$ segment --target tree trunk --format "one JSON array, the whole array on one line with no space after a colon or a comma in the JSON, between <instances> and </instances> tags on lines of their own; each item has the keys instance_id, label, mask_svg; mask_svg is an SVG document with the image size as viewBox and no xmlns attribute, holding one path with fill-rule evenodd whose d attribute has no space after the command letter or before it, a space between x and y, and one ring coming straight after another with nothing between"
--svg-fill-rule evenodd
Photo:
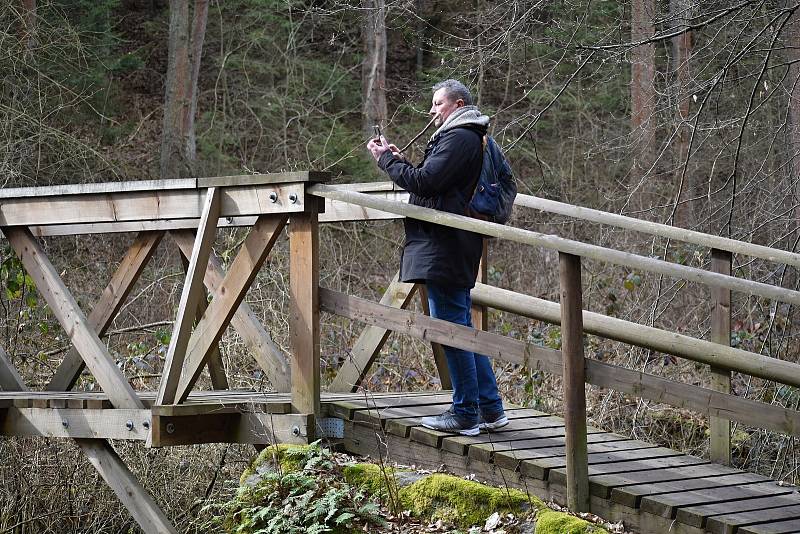
<instances>
[{"instance_id":1,"label":"tree trunk","mask_svg":"<svg viewBox=\"0 0 800 534\"><path fill-rule=\"evenodd\" d=\"M36 0L22 0L22 14L23 18L22 23L21 43L26 59L30 58L36 45L36 36L37 24L36 20L37 4Z\"/></svg>"},{"instance_id":2,"label":"tree trunk","mask_svg":"<svg viewBox=\"0 0 800 534\"><path fill-rule=\"evenodd\" d=\"M173 179L193 174L196 157L195 130L194 124L197 106L197 89L208 11L208 0L195 0L191 36L189 32L189 0L170 0L170 25L167 78L166 84L160 167L162 179Z\"/></svg>"},{"instance_id":3,"label":"tree trunk","mask_svg":"<svg viewBox=\"0 0 800 534\"><path fill-rule=\"evenodd\" d=\"M653 43L645 43L633 47L631 51L631 122L633 142L632 151L633 158L632 175L634 185L639 184L653 164L655 152L655 128L656 124L655 109L656 99L654 83L655 71L655 51ZM631 38L634 43L641 42L652 37L654 32L655 0L633 0L632 5ZM641 186L645 199L647 196L648 184L644 182Z\"/></svg>"},{"instance_id":4,"label":"tree trunk","mask_svg":"<svg viewBox=\"0 0 800 534\"><path fill-rule=\"evenodd\" d=\"M196 159L195 121L197 109L198 83L203 47L208 15L208 0L196 0L193 17L190 60L191 68L191 78L189 83L188 96L189 105L188 112L184 118L184 130L186 134L186 143L185 150L188 161L194 163Z\"/></svg>"},{"instance_id":5,"label":"tree trunk","mask_svg":"<svg viewBox=\"0 0 800 534\"><path fill-rule=\"evenodd\" d=\"M690 75L689 64L693 46L691 30L687 29L691 14L692 5L691 0L670 0L671 19L675 22L674 30L686 30L672 39L672 44L675 96L674 100L677 104L675 119L677 131L674 147L674 168L675 200L676 204L682 199L696 197L699 189L696 179L696 174L687 165L689 154L690 127L687 122L689 114L691 99L689 92ZM687 227L693 223L693 204L677 204L675 212L675 225Z\"/></svg>"},{"instance_id":6,"label":"tree trunk","mask_svg":"<svg viewBox=\"0 0 800 534\"><path fill-rule=\"evenodd\" d=\"M416 40L417 38L416 53L416 71L417 79L421 77L424 66L424 43L426 24L423 14L423 5L422 0L415 0L415 8L417 19L417 33Z\"/></svg>"},{"instance_id":7,"label":"tree trunk","mask_svg":"<svg viewBox=\"0 0 800 534\"><path fill-rule=\"evenodd\" d=\"M800 12L795 11L785 27L786 49L787 60L789 64L788 78L786 82L789 99L787 123L788 129L787 141L788 145L788 155L790 159L790 178L792 186L794 208L793 221L796 227L800 224L800 62Z\"/></svg>"},{"instance_id":8,"label":"tree trunk","mask_svg":"<svg viewBox=\"0 0 800 534\"><path fill-rule=\"evenodd\" d=\"M184 118L191 106L188 99L190 77L189 46L189 11L188 0L170 0L170 24L168 50L168 61L161 152L161 179L175 179L187 174L189 163L186 158L185 148L186 144L184 127L185 123Z\"/></svg>"},{"instance_id":9,"label":"tree trunk","mask_svg":"<svg viewBox=\"0 0 800 534\"><path fill-rule=\"evenodd\" d=\"M362 6L365 12L364 39L365 55L362 70L364 105L363 115L364 119L363 127L367 135L371 135L373 125L379 125L383 128L386 124L387 112L385 88L386 76L386 55L387 41L385 19L385 0L362 0Z\"/></svg>"}]
</instances>

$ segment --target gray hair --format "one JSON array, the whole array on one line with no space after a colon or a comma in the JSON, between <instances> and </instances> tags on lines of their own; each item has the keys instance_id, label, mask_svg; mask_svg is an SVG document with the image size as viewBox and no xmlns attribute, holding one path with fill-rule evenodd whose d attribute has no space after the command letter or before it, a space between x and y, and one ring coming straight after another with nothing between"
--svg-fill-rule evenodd
<instances>
[{"instance_id":1,"label":"gray hair","mask_svg":"<svg viewBox=\"0 0 800 534\"><path fill-rule=\"evenodd\" d=\"M471 93L467 87L459 81L452 79L447 79L436 84L432 88L434 93L440 89L445 89L445 95L448 100L452 102L459 99L463 100L465 105L472 105L473 102Z\"/></svg>"}]
</instances>

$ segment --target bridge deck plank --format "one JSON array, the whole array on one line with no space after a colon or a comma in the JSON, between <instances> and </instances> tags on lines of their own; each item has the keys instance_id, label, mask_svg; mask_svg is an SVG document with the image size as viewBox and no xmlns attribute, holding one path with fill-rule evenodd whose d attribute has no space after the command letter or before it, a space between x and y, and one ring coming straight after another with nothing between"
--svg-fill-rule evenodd
<instances>
[{"instance_id":1,"label":"bridge deck plank","mask_svg":"<svg viewBox=\"0 0 800 534\"><path fill-rule=\"evenodd\" d=\"M682 523L688 524L713 531L725 532L729 529L726 525L744 526L761 522L766 518L763 513L774 514L775 510L796 507L800 504L800 500L797 495L789 495L785 497L777 497L773 496L701 505L679 509L676 517ZM800 517L800 515L785 515L789 512L785 510L777 518L782 520Z\"/></svg>"},{"instance_id":2,"label":"bridge deck plank","mask_svg":"<svg viewBox=\"0 0 800 534\"><path fill-rule=\"evenodd\" d=\"M800 519L793 519L789 520L764 524L748 526L738 529L737 534L795 534L800 531Z\"/></svg>"}]
</instances>

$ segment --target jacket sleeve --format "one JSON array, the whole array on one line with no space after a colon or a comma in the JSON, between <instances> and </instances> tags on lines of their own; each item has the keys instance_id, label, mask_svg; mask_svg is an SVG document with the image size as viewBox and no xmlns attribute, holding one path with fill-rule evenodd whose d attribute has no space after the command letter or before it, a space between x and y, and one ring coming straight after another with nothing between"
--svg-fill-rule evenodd
<instances>
[{"instance_id":1,"label":"jacket sleeve","mask_svg":"<svg viewBox=\"0 0 800 534\"><path fill-rule=\"evenodd\" d=\"M440 195L457 186L469 176L470 162L474 160L474 151L480 149L479 140L475 134L465 129L455 129L445 133L420 167L416 168L406 161L396 158L389 152L385 152L378 161L379 167L383 169L396 184L408 191L423 197L431 197Z\"/></svg>"}]
</instances>

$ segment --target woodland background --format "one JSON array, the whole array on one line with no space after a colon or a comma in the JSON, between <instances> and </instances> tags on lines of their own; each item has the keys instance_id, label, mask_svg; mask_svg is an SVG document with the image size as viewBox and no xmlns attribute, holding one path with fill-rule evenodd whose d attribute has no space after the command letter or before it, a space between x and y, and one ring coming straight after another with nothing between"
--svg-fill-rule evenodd
<instances>
[{"instance_id":1,"label":"woodland background","mask_svg":"<svg viewBox=\"0 0 800 534\"><path fill-rule=\"evenodd\" d=\"M330 170L336 183L384 180L364 149L371 125L381 123L388 138L399 145L426 125L432 84L454 76L473 88L479 107L492 117L491 131L511 159L521 192L791 250L798 246L800 205L800 5L796 1L634 0L627 1L253 0L6 0L0 7L0 178L3 187L222 175L301 169ZM0 532L116 532L137 527L72 443L30 439L0 440ZM204 504L227 496L254 449L242 446L194 446L162 450L116 444L123 457L182 529L200 530L197 515ZM587 261L584 265L584 308L702 338L708 336L709 298L704 287ZM163 244L105 339L136 389L156 389L184 274L176 249ZM70 345L6 243L1 243L0 340L32 388L43 387ZM322 285L377 300L396 269L403 226L397 221L322 226ZM702 456L708 445L706 420L698 415L590 387L589 411L593 424ZM94 303L133 235L47 239L44 247L86 310ZM519 209L513 225L700 267L709 266L708 250ZM733 345L798 362L797 317L790 306L735 293ZM557 301L557 258L553 253L494 241L490 245L489 283ZM393 335L364 385L372 391L438 388L429 346ZM735 426L735 465L798 483L797 439ZM278 345L287 348L287 244L279 243L247 297ZM587 356L697 384L708 383L707 368L588 336ZM496 369L506 400L559 413L560 383L555 377L511 365ZM323 314L323 384L331 380L360 330L360 325ZM232 330L221 346L233 387L271 388ZM492 312L490 328L508 335L558 348L559 328ZM800 390L734 375L736 394L798 409ZM783 266L736 257L735 275L796 288L800 277ZM220 231L215 250L227 262L244 235L241 230ZM76 387L92 391L97 385L87 373ZM411 159L419 160L425 138L412 149Z\"/></svg>"}]
</instances>

